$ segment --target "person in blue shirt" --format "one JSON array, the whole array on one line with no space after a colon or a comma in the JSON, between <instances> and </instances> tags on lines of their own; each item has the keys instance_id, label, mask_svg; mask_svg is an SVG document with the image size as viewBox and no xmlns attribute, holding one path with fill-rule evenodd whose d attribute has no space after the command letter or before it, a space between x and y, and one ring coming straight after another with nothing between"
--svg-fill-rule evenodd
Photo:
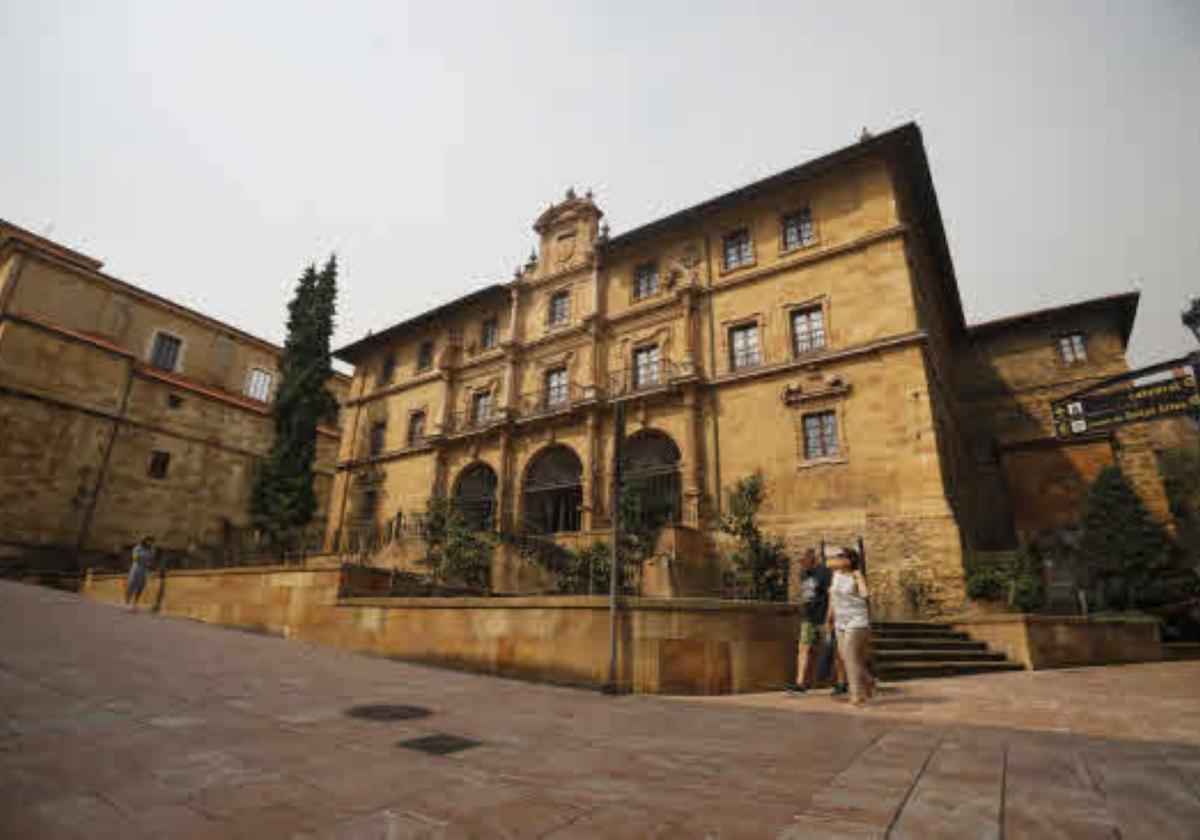
<instances>
[{"instance_id":1,"label":"person in blue shirt","mask_svg":"<svg viewBox=\"0 0 1200 840\"><path fill-rule=\"evenodd\" d=\"M806 550L800 559L799 584L799 599L802 606L798 642L796 681L787 686L788 690L801 692L806 691L811 680L813 667L813 649L820 640L820 630L826 622L829 600L830 572L824 564L818 563L815 551L811 548Z\"/></svg>"}]
</instances>

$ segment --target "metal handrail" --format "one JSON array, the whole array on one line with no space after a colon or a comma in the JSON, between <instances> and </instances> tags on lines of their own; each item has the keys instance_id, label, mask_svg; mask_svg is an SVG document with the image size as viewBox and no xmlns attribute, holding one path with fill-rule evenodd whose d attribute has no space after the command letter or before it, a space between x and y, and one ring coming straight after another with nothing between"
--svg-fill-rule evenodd
<instances>
[{"instance_id":1,"label":"metal handrail","mask_svg":"<svg viewBox=\"0 0 1200 840\"><path fill-rule=\"evenodd\" d=\"M586 388L574 382L569 382L558 388L544 388L520 396L518 402L518 414L522 417L533 417L552 413L566 409L581 402L589 396Z\"/></svg>"}]
</instances>

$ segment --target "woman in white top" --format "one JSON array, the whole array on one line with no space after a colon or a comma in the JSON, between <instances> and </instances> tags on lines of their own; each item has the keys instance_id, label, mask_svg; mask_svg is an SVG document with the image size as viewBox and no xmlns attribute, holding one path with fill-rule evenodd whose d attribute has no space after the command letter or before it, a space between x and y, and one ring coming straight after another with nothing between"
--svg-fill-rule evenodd
<instances>
[{"instance_id":1,"label":"woman in white top","mask_svg":"<svg viewBox=\"0 0 1200 840\"><path fill-rule=\"evenodd\" d=\"M830 589L830 600L827 627L836 629L838 647L845 666L850 687L850 703L861 706L873 694L874 686L867 664L870 624L868 604L869 590L859 557L852 548L839 548L826 562L833 573Z\"/></svg>"}]
</instances>

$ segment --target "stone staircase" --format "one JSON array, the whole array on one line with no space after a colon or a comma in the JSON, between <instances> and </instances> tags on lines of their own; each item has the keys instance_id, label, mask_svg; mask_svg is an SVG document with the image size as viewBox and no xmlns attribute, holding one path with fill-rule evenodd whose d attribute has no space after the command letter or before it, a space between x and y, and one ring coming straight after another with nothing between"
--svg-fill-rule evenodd
<instances>
[{"instance_id":1,"label":"stone staircase","mask_svg":"<svg viewBox=\"0 0 1200 840\"><path fill-rule=\"evenodd\" d=\"M918 678L954 676L966 674L1021 670L1022 666L1007 659L1003 653L990 651L985 643L971 640L967 633L954 631L948 623L908 621L904 622L875 622L872 626L873 672L880 680L891 681Z\"/></svg>"}]
</instances>

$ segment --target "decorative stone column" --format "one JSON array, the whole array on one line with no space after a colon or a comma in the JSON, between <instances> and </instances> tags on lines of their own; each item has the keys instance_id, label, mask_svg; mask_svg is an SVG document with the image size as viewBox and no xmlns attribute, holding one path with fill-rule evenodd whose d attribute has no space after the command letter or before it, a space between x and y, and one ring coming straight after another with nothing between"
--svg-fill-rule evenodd
<instances>
[{"instance_id":1,"label":"decorative stone column","mask_svg":"<svg viewBox=\"0 0 1200 840\"><path fill-rule=\"evenodd\" d=\"M595 494L598 482L596 480L598 419L596 409L590 409L587 414L585 423L587 436L583 461L582 481L581 530L586 533L593 529L595 508L594 504Z\"/></svg>"},{"instance_id":2,"label":"decorative stone column","mask_svg":"<svg viewBox=\"0 0 1200 840\"><path fill-rule=\"evenodd\" d=\"M701 431L698 427L700 422L700 414L698 410L698 389L696 385L687 385L684 391L684 424L683 461L681 465L683 489L683 505L682 516L684 525L694 528L700 528L700 501L702 494L703 478L702 461L700 457L698 443Z\"/></svg>"},{"instance_id":3,"label":"decorative stone column","mask_svg":"<svg viewBox=\"0 0 1200 840\"><path fill-rule=\"evenodd\" d=\"M513 520L513 501L514 497L511 446L511 431L506 427L501 430L500 440L499 470L496 505L495 527L496 531L514 531Z\"/></svg>"}]
</instances>

